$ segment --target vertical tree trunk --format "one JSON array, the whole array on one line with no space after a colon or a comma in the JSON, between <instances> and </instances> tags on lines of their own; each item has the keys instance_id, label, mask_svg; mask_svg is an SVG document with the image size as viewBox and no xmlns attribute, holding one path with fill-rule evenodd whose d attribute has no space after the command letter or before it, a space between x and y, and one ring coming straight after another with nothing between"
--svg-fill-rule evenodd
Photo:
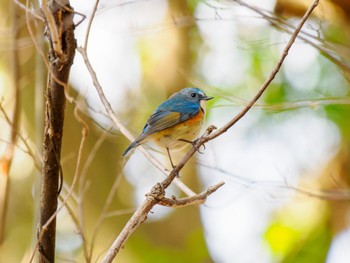
<instances>
[{"instance_id":1,"label":"vertical tree trunk","mask_svg":"<svg viewBox=\"0 0 350 263\"><path fill-rule=\"evenodd\" d=\"M66 102L64 89L69 77L70 68L73 62L76 46L76 42L74 36L73 11L69 4L69 0L62 0L58 2L54 0L47 5L41 7L46 18L47 36L50 44L49 57L50 63L49 78L46 96L45 127L44 136L43 162L42 175L42 183L40 203L39 237L39 262L54 262L55 252L56 220L51 216L56 212L59 190L60 178L61 169L60 164L61 147L63 134L63 130L65 107Z\"/></svg>"}]
</instances>

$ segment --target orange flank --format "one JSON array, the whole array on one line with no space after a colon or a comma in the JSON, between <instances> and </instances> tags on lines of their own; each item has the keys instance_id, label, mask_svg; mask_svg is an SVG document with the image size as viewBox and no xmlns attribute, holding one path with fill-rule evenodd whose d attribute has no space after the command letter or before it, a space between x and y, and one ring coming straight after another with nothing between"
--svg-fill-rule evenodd
<instances>
[{"instance_id":1,"label":"orange flank","mask_svg":"<svg viewBox=\"0 0 350 263\"><path fill-rule=\"evenodd\" d=\"M179 149L183 148L189 144L180 140L193 141L197 137L201 130L202 125L204 120L204 115L201 109L195 117L185 121L163 130L150 135L150 139L160 146L171 149Z\"/></svg>"},{"instance_id":2,"label":"orange flank","mask_svg":"<svg viewBox=\"0 0 350 263\"><path fill-rule=\"evenodd\" d=\"M199 123L203 120L204 116L204 114L202 110L200 108L199 111L197 115L190 119L189 119L182 123L182 124L191 125L195 125L195 123L196 123L200 122Z\"/></svg>"}]
</instances>

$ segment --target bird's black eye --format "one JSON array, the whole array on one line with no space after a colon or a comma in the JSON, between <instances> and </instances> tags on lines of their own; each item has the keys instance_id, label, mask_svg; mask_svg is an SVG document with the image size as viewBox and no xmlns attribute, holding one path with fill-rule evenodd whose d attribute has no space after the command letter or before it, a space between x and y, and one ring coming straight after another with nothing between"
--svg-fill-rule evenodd
<instances>
[{"instance_id":1,"label":"bird's black eye","mask_svg":"<svg viewBox=\"0 0 350 263\"><path fill-rule=\"evenodd\" d=\"M197 94L193 92L189 95L192 95L190 96L194 98L198 95Z\"/></svg>"}]
</instances>

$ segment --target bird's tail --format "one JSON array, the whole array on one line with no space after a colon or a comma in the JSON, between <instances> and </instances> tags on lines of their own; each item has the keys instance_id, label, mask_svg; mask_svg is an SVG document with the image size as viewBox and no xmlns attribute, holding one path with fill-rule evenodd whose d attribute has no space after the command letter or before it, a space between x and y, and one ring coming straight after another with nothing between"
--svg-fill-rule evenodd
<instances>
[{"instance_id":1,"label":"bird's tail","mask_svg":"<svg viewBox=\"0 0 350 263\"><path fill-rule=\"evenodd\" d=\"M136 139L131 145L129 145L122 155L123 156L124 156L133 148L139 145L139 143Z\"/></svg>"}]
</instances>

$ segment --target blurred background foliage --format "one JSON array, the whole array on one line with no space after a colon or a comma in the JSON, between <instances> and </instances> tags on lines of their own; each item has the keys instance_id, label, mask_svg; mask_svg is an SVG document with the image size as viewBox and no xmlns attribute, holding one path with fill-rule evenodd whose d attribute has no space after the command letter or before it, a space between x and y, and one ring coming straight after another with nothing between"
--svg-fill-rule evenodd
<instances>
[{"instance_id":1,"label":"blurred background foliage","mask_svg":"<svg viewBox=\"0 0 350 263\"><path fill-rule=\"evenodd\" d=\"M97 39L100 45L90 44L89 51L106 93L122 122L136 135L155 106L173 93L186 86L198 86L217 99L209 103L208 122L218 125L227 121L255 94L275 65L292 29L311 2L302 0L249 1L250 9L232 1L159 0L155 1L102 1L96 16L96 29L102 23L107 34L118 36L117 41L125 44L115 47L108 40L91 34L91 42ZM268 256L258 262L338 262L331 255L343 253L346 247L334 244L337 237L349 228L349 185L350 109L349 105L350 55L350 3L346 0L322 1L306 26L304 37L295 43L285 65L251 113L255 117L246 133L247 137L267 130L304 113L317 115L331 123L340 136L334 135L336 148L323 162L314 164L312 170L306 167L313 159L309 152L294 156L295 160L302 159L306 166L298 169L299 176L293 181L298 189L289 193L287 182L283 189L291 196L267 215L268 220L261 234L261 246ZM47 70L42 58L47 52L47 44L43 37L43 23L29 15L12 0L0 1L0 93L2 110L0 116L0 134L1 202L5 215L0 219L4 224L4 231L0 246L0 262L28 262L35 245L40 183L40 158L43 132L44 98ZM96 94L89 92L82 66L76 58L69 95L75 100L67 103L62 155L64 178L63 197L68 193L76 168L82 127L73 113L77 105L89 127L89 133L82 152L82 161L79 171L79 182L68 202L69 209L63 209L58 215L57 238L57 262L85 262L92 249L91 262L99 261L133 212L154 181L145 183L148 188L139 191L130 174L137 165L136 179L143 183L150 169L132 155L125 160L119 157L129 142L103 117L103 108L98 106ZM204 215L197 206L187 208L158 210L130 237L116 262L248 262L238 256L226 256L210 244L231 249L232 243L225 243L210 232ZM206 156L206 152L200 159L189 162L180 179L198 193L205 187L198 170ZM73 8L89 16L94 1L78 5L78 1L71 1ZM20 135L12 156L9 150L13 126ZM6 114L12 121L17 108L20 119L17 125L8 125ZM84 35L84 21L77 29L78 45ZM123 16L119 24L109 24L108 16ZM34 33L33 37L42 54L38 52L28 31L28 21ZM232 192L228 199L239 204L241 196ZM119 65L118 69L104 68L110 60ZM104 82L103 76L106 72L118 79ZM30 0L30 5L39 13L39 3ZM248 176L233 169L229 181L237 175ZM115 188L108 207L104 208L112 188ZM236 236L235 232L226 231L227 240ZM254 167L253 160L242 161L248 167ZM321 140L312 153L323 148ZM11 170L7 169L9 155L12 160ZM228 140L234 140L234 134L226 133ZM218 111L222 112L221 119L214 119ZM266 17L261 17L255 10L263 11ZM267 193L273 195L276 188L272 187ZM225 204L215 204L223 211ZM129 57L123 58L122 53L131 53ZM249 249L257 244L244 244ZM130 77L123 83L116 81ZM313 131L304 135L313 137ZM164 11L160 16L158 8ZM33 150L28 154L28 146Z\"/></svg>"}]
</instances>

